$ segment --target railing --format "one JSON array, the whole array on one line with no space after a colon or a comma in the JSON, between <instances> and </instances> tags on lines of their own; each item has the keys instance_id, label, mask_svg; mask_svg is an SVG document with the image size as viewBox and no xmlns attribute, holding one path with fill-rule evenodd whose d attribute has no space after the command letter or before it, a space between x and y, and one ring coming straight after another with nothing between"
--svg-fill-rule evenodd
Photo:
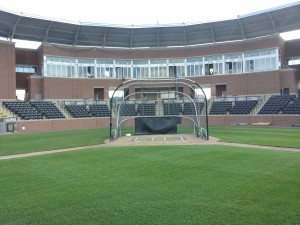
<instances>
[{"instance_id":1,"label":"railing","mask_svg":"<svg viewBox=\"0 0 300 225\"><path fill-rule=\"evenodd\" d=\"M225 97L213 98L213 102L225 102L229 101L230 102L245 101L249 101L253 100L260 101L258 100L262 97L260 96L232 96L228 97Z\"/></svg>"}]
</instances>

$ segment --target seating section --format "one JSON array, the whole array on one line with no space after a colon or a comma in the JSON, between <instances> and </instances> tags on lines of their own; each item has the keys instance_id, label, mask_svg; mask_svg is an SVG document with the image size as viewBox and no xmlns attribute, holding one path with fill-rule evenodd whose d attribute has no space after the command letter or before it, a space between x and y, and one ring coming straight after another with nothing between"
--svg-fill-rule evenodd
<instances>
[{"instance_id":1,"label":"seating section","mask_svg":"<svg viewBox=\"0 0 300 225\"><path fill-rule=\"evenodd\" d=\"M230 101L224 101L220 102L213 102L212 106L210 110L210 115L226 115L229 111L230 113L230 111L232 107L232 102Z\"/></svg>"},{"instance_id":2,"label":"seating section","mask_svg":"<svg viewBox=\"0 0 300 225\"><path fill-rule=\"evenodd\" d=\"M138 114L141 116L155 116L156 112L156 108L155 103L140 103L142 104L138 104L137 109Z\"/></svg>"},{"instance_id":3,"label":"seating section","mask_svg":"<svg viewBox=\"0 0 300 225\"><path fill-rule=\"evenodd\" d=\"M107 105L105 104L100 104L98 105L91 105L89 106L89 110L93 117L110 117L110 111Z\"/></svg>"},{"instance_id":4,"label":"seating section","mask_svg":"<svg viewBox=\"0 0 300 225\"><path fill-rule=\"evenodd\" d=\"M247 100L245 101L239 101L235 102L234 106L231 108L230 113L231 114L250 114L250 113L255 106L256 106L258 101L256 100Z\"/></svg>"},{"instance_id":5,"label":"seating section","mask_svg":"<svg viewBox=\"0 0 300 225\"><path fill-rule=\"evenodd\" d=\"M196 115L195 108L194 104L191 102L185 102L183 106L182 115ZM197 102L195 103L196 105L197 110L199 116L200 113L201 115L202 110L204 106L204 103L202 102Z\"/></svg>"},{"instance_id":6,"label":"seating section","mask_svg":"<svg viewBox=\"0 0 300 225\"><path fill-rule=\"evenodd\" d=\"M30 105L36 108L38 112L40 112L43 116L44 118L49 119L62 119L66 117L63 114L56 106L53 102L45 101L38 101L36 102L30 102Z\"/></svg>"},{"instance_id":7,"label":"seating section","mask_svg":"<svg viewBox=\"0 0 300 225\"><path fill-rule=\"evenodd\" d=\"M32 120L43 119L43 115L39 112L38 112L36 108L30 105L28 102L4 101L3 104L4 106L19 117L24 120Z\"/></svg>"},{"instance_id":8,"label":"seating section","mask_svg":"<svg viewBox=\"0 0 300 225\"><path fill-rule=\"evenodd\" d=\"M289 104L289 102L294 100L295 96L293 95L274 95L269 98L269 99L261 109L258 113L259 114L278 114L286 108Z\"/></svg>"},{"instance_id":9,"label":"seating section","mask_svg":"<svg viewBox=\"0 0 300 225\"><path fill-rule=\"evenodd\" d=\"M294 99L293 100L290 104L289 103L285 109L283 109L282 113L285 114L300 114L300 97L298 97Z\"/></svg>"},{"instance_id":10,"label":"seating section","mask_svg":"<svg viewBox=\"0 0 300 225\"><path fill-rule=\"evenodd\" d=\"M52 101L36 101L32 102L12 101L5 101L1 104L6 108L7 113L9 111L24 120L49 119L62 119L66 117L64 115ZM268 100L258 113L259 114L300 114L300 95L297 99L295 95L275 95L268 99ZM250 114L254 107L258 104L258 100L244 100L244 99L233 101L230 98L230 101L213 101L209 114L212 115L225 115L229 114L234 115L245 115ZM73 105L72 103L69 105L65 105L65 108L72 118L110 117L111 113L107 104L104 103L87 105ZM156 104L153 102L135 104L133 103L126 102L117 106L120 108L119 115L122 116L156 116ZM171 102L165 101L163 104L163 109L164 115L196 115L194 102ZM199 116L202 112L204 107L204 102L195 102Z\"/></svg>"},{"instance_id":11,"label":"seating section","mask_svg":"<svg viewBox=\"0 0 300 225\"><path fill-rule=\"evenodd\" d=\"M180 103L165 103L163 104L164 110L164 115L180 115L181 111L182 111L182 107Z\"/></svg>"},{"instance_id":12,"label":"seating section","mask_svg":"<svg viewBox=\"0 0 300 225\"><path fill-rule=\"evenodd\" d=\"M86 105L66 105L65 107L67 111L71 114L72 117L77 118L83 118L92 117L92 115L89 110L88 110Z\"/></svg>"},{"instance_id":13,"label":"seating section","mask_svg":"<svg viewBox=\"0 0 300 225\"><path fill-rule=\"evenodd\" d=\"M136 116L137 114L135 107L135 104L130 104L130 103L128 104L122 104L118 105L118 108L120 108L120 112L119 112L120 114L118 115L123 116Z\"/></svg>"}]
</instances>

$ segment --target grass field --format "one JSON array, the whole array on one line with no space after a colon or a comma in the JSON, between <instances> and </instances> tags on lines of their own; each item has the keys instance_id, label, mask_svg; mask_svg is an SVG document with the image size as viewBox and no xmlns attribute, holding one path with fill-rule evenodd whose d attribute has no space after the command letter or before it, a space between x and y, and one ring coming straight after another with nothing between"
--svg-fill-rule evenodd
<instances>
[{"instance_id":1,"label":"grass field","mask_svg":"<svg viewBox=\"0 0 300 225\"><path fill-rule=\"evenodd\" d=\"M260 150L217 145L189 146L105 147L8 160L0 160L0 225L24 225L28 224L49 225L75 225L99 224L110 225L161 225L189 225L193 224L216 225L296 225L300 224L300 153ZM4 155L99 144L108 138L108 129L92 129L94 130L68 131L33 134L0 135L0 155ZM210 135L219 137L222 141L288 147L300 147L300 129L275 128L223 127L211 127ZM179 133L190 133L189 128L179 127ZM128 128L123 133L133 133L132 129Z\"/></svg>"},{"instance_id":2,"label":"grass field","mask_svg":"<svg viewBox=\"0 0 300 225\"><path fill-rule=\"evenodd\" d=\"M103 144L105 139L109 139L109 129L105 128L93 129L81 130L65 131L41 133L9 135L0 135L0 155L5 155L25 153L39 151L53 150L58 149ZM300 148L300 128L280 128L258 127L231 127L210 127L210 136L214 136L219 138L225 142L230 142L262 145L271 146L287 147L296 148ZM178 133L186 133L190 134L193 132L190 127L178 127ZM133 128L123 128L123 134L130 133L134 133Z\"/></svg>"},{"instance_id":3,"label":"grass field","mask_svg":"<svg viewBox=\"0 0 300 225\"><path fill-rule=\"evenodd\" d=\"M122 147L93 149L10 160L0 161L0 181L1 185L0 198L0 220L2 225L13 224L73 224L111 224L130 225L141 224L146 225L160 224L167 225L198 224L212 225L219 224L288 225L300 223L300 153L267 151L220 146L187 146L183 148L179 146L154 147Z\"/></svg>"}]
</instances>

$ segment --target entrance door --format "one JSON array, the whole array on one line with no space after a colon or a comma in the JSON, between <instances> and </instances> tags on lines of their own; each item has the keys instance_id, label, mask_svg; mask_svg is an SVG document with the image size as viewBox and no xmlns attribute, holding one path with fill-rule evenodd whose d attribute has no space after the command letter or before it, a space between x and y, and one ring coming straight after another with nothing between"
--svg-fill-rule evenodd
<instances>
[{"instance_id":1,"label":"entrance door","mask_svg":"<svg viewBox=\"0 0 300 225\"><path fill-rule=\"evenodd\" d=\"M104 88L94 88L94 100L97 100L95 101L100 100L104 100Z\"/></svg>"},{"instance_id":2,"label":"entrance door","mask_svg":"<svg viewBox=\"0 0 300 225\"><path fill-rule=\"evenodd\" d=\"M226 97L226 84L222 84L224 85L216 85L216 97Z\"/></svg>"}]
</instances>

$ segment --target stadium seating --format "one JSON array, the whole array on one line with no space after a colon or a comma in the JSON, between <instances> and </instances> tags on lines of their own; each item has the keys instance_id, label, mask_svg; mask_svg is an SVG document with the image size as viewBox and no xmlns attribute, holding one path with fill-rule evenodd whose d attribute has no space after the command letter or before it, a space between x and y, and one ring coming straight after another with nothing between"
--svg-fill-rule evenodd
<instances>
[{"instance_id":1,"label":"stadium seating","mask_svg":"<svg viewBox=\"0 0 300 225\"><path fill-rule=\"evenodd\" d=\"M250 113L255 106L256 106L258 101L256 100L247 100L245 101L239 101L235 102L234 106L231 108L230 113L231 114L250 114Z\"/></svg>"},{"instance_id":2,"label":"stadium seating","mask_svg":"<svg viewBox=\"0 0 300 225\"><path fill-rule=\"evenodd\" d=\"M31 106L35 107L39 113L40 112L46 119L61 119L65 118L65 117L62 112L58 109L54 103L47 101L38 101L34 102L30 102Z\"/></svg>"},{"instance_id":3,"label":"stadium seating","mask_svg":"<svg viewBox=\"0 0 300 225\"><path fill-rule=\"evenodd\" d=\"M99 104L97 105L91 105L89 106L89 110L93 117L110 117L110 111L107 105L105 104Z\"/></svg>"},{"instance_id":4,"label":"stadium seating","mask_svg":"<svg viewBox=\"0 0 300 225\"><path fill-rule=\"evenodd\" d=\"M118 107L119 109L120 107L119 115L122 116L136 116L137 114L135 107L135 104L127 103L123 104L119 104Z\"/></svg>"},{"instance_id":5,"label":"stadium seating","mask_svg":"<svg viewBox=\"0 0 300 225\"><path fill-rule=\"evenodd\" d=\"M232 102L230 101L224 101L220 102L213 102L212 106L210 110L210 115L226 115L229 111L230 113L230 111L232 107Z\"/></svg>"},{"instance_id":6,"label":"stadium seating","mask_svg":"<svg viewBox=\"0 0 300 225\"><path fill-rule=\"evenodd\" d=\"M191 102L185 102L183 106L182 115L194 115L196 114L195 109L195 107L193 103ZM196 102L195 105L196 103L197 112L198 110L198 115L201 114L202 110L204 106L204 103L202 102Z\"/></svg>"},{"instance_id":7,"label":"stadium seating","mask_svg":"<svg viewBox=\"0 0 300 225\"><path fill-rule=\"evenodd\" d=\"M289 102L294 100L296 96L292 95L272 95L268 100L258 113L259 114L278 114L286 108L289 104Z\"/></svg>"},{"instance_id":8,"label":"stadium seating","mask_svg":"<svg viewBox=\"0 0 300 225\"><path fill-rule=\"evenodd\" d=\"M138 115L143 116L155 116L156 112L156 108L155 103L140 103L139 105L138 103L137 109Z\"/></svg>"},{"instance_id":9,"label":"stadium seating","mask_svg":"<svg viewBox=\"0 0 300 225\"><path fill-rule=\"evenodd\" d=\"M36 108L32 106L27 102L15 101L5 101L4 100L3 105L13 113L19 117L24 120L32 120L43 119L43 115L39 112L38 112Z\"/></svg>"},{"instance_id":10,"label":"stadium seating","mask_svg":"<svg viewBox=\"0 0 300 225\"><path fill-rule=\"evenodd\" d=\"M86 105L66 105L65 107L67 111L71 114L72 117L77 118L85 118L92 117L92 115L89 110L88 110Z\"/></svg>"},{"instance_id":11,"label":"stadium seating","mask_svg":"<svg viewBox=\"0 0 300 225\"><path fill-rule=\"evenodd\" d=\"M182 111L182 107L180 103L165 103L163 104L164 110L164 115L180 115L181 111Z\"/></svg>"},{"instance_id":12,"label":"stadium seating","mask_svg":"<svg viewBox=\"0 0 300 225\"><path fill-rule=\"evenodd\" d=\"M283 109L282 113L285 114L300 114L300 97L296 97L298 98L293 99L291 103L287 105L288 106L284 109Z\"/></svg>"}]
</instances>

